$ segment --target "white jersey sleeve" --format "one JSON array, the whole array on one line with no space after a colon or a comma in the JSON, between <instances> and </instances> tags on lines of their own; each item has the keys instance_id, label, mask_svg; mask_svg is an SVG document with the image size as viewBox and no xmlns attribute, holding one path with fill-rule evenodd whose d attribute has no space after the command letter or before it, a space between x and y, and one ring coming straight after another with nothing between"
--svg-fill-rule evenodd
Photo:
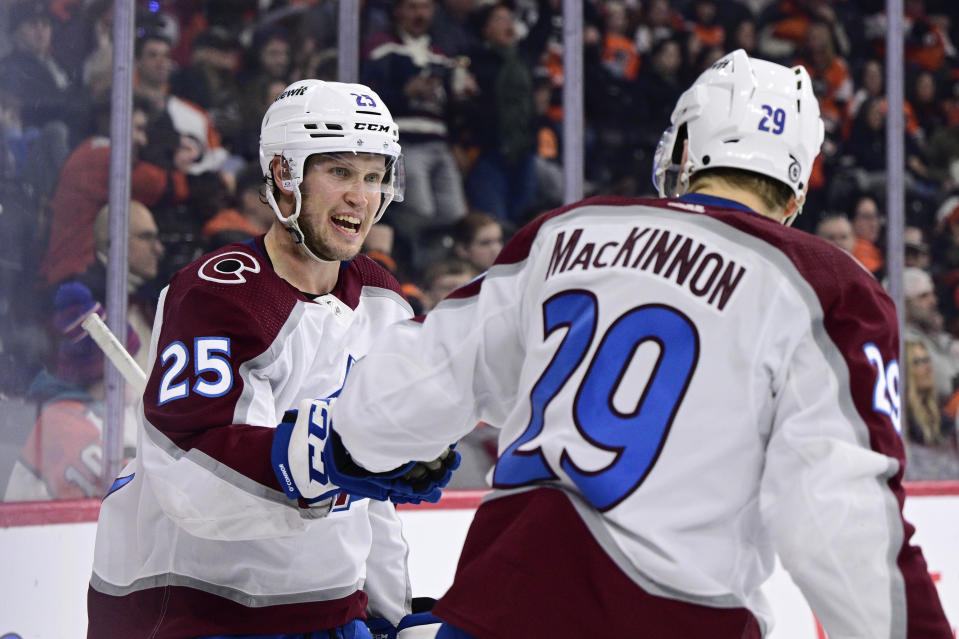
<instances>
[{"instance_id":1,"label":"white jersey sleeve","mask_svg":"<svg viewBox=\"0 0 959 639\"><path fill-rule=\"evenodd\" d=\"M518 381L526 352L521 326L524 313L522 292L528 277L528 261L497 268L451 294L425 317L393 324L376 340L367 357L357 363L344 389L349 388L332 408L334 426L353 457L367 469L380 473L397 467L396 460L432 459L482 421L495 425L502 424L518 399ZM401 398L414 396L424 401L404 402ZM421 410L424 404L431 406L428 412Z\"/></svg>"}]
</instances>

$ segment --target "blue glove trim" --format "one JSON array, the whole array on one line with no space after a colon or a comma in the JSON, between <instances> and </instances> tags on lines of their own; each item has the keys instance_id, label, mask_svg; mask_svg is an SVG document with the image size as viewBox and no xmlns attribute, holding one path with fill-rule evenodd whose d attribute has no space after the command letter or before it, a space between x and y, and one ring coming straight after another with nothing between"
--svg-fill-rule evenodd
<instances>
[{"instance_id":1,"label":"blue glove trim","mask_svg":"<svg viewBox=\"0 0 959 639\"><path fill-rule=\"evenodd\" d=\"M365 623L371 634L374 639L395 639L397 630L389 621L383 618L367 618Z\"/></svg>"},{"instance_id":2,"label":"blue glove trim","mask_svg":"<svg viewBox=\"0 0 959 639\"><path fill-rule=\"evenodd\" d=\"M443 621L429 612L425 612L421 613L417 613L404 616L396 628L396 632L398 633L406 628L431 624L439 624Z\"/></svg>"},{"instance_id":3,"label":"blue glove trim","mask_svg":"<svg viewBox=\"0 0 959 639\"><path fill-rule=\"evenodd\" d=\"M288 454L294 423L283 421L276 427L272 443L271 454L271 464L281 487L288 498L297 499L302 496L296 488L289 465Z\"/></svg>"}]
</instances>

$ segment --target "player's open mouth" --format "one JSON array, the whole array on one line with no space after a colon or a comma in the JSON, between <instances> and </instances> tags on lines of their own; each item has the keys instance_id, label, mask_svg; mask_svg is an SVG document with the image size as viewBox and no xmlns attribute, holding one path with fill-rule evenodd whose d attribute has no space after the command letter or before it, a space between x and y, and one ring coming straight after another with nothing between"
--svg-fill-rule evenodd
<instances>
[{"instance_id":1,"label":"player's open mouth","mask_svg":"<svg viewBox=\"0 0 959 639\"><path fill-rule=\"evenodd\" d=\"M359 231L361 224L361 220L357 217L345 215L334 215L332 218L333 223L344 229L354 233Z\"/></svg>"}]
</instances>

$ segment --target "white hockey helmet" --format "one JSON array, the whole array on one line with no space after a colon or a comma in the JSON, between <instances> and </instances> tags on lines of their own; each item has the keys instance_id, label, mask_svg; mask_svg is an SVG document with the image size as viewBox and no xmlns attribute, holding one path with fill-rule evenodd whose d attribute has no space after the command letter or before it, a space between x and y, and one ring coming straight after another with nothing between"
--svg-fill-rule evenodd
<instances>
[{"instance_id":1,"label":"white hockey helmet","mask_svg":"<svg viewBox=\"0 0 959 639\"><path fill-rule=\"evenodd\" d=\"M303 243L297 222L301 206L300 188L308 158L314 154L363 153L386 155L386 177L381 186L381 200L374 221L381 218L390 202L403 200L404 177L398 128L387 107L376 93L365 85L307 79L298 81L288 86L267 110L262 120L259 151L261 168L267 180L266 196L277 217L284 223L298 242ZM272 162L276 156L282 157L290 169L283 177L283 186L294 191L295 207L291 215L285 216L280 212L272 192L273 181Z\"/></svg>"},{"instance_id":2,"label":"white hockey helmet","mask_svg":"<svg viewBox=\"0 0 959 639\"><path fill-rule=\"evenodd\" d=\"M740 48L722 57L701 74L690 88L681 95L671 116L671 125L662 136L654 159L653 182L662 198L685 194L691 176L700 170L714 168L734 168L766 175L790 187L801 208L813 165L824 138L824 126L808 72L801 66L789 67L750 57ZM686 162L681 166L684 140L688 140Z\"/></svg>"}]
</instances>

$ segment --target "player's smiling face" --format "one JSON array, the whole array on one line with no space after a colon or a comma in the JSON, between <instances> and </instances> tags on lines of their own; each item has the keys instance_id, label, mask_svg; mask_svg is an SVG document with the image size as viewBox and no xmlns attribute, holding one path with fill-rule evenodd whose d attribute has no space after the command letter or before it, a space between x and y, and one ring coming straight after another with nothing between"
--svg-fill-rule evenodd
<instances>
[{"instance_id":1,"label":"player's smiling face","mask_svg":"<svg viewBox=\"0 0 959 639\"><path fill-rule=\"evenodd\" d=\"M372 225L382 197L381 190L386 174L386 157L381 155L343 153L313 155L308 160L301 189L303 196L300 224L307 246L321 259L341 261L351 259L360 251L362 244Z\"/></svg>"}]
</instances>

